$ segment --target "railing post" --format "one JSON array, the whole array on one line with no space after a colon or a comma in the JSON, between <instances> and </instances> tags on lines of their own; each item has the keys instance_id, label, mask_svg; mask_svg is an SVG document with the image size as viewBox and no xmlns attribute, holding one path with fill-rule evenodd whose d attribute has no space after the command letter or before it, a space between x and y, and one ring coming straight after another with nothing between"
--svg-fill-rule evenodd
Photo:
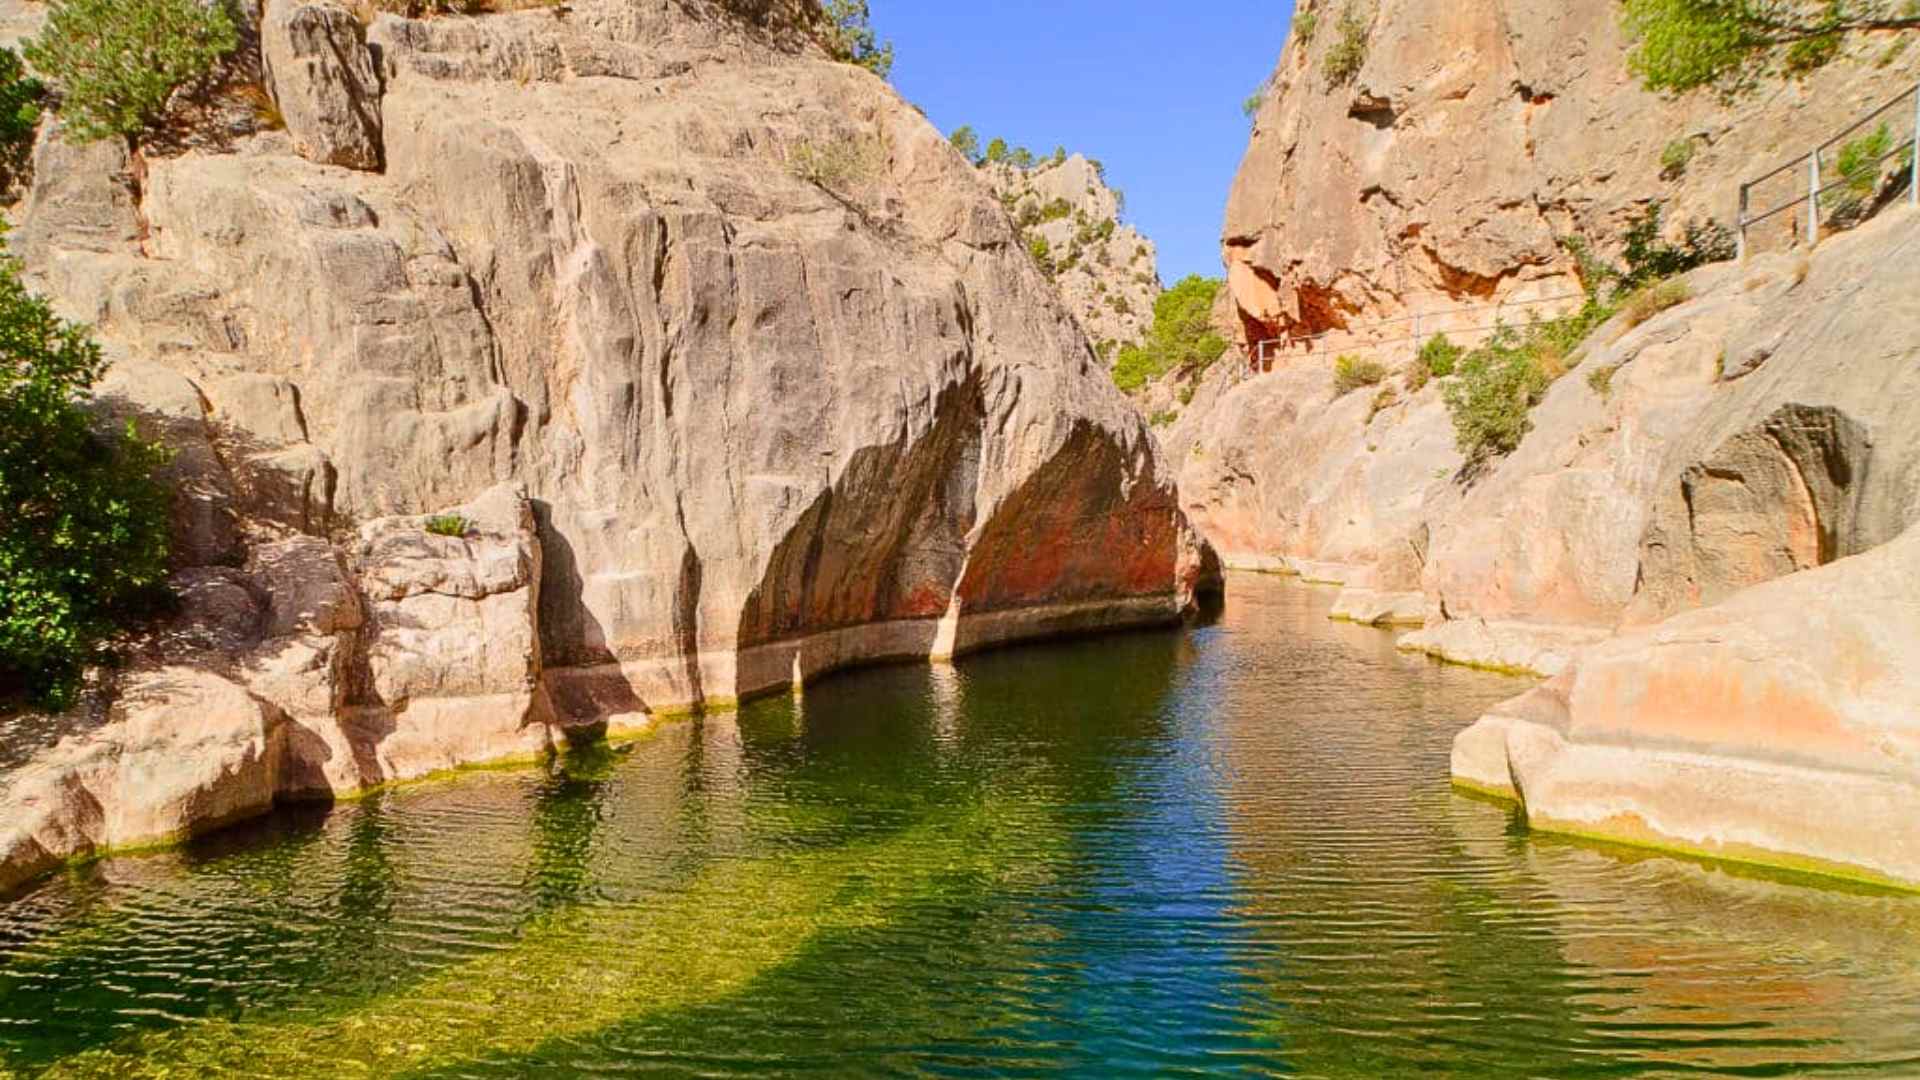
<instances>
[{"instance_id":1,"label":"railing post","mask_svg":"<svg viewBox=\"0 0 1920 1080\"><path fill-rule=\"evenodd\" d=\"M1820 175L1819 149L1817 146L1810 155L1810 185L1808 201L1808 244L1809 250L1817 244L1819 223L1819 193L1821 184Z\"/></svg>"},{"instance_id":2,"label":"railing post","mask_svg":"<svg viewBox=\"0 0 1920 1080\"><path fill-rule=\"evenodd\" d=\"M1744 183L1739 187L1737 218L1737 258L1740 263L1744 263L1747 255L1747 220L1750 203L1750 190L1748 185Z\"/></svg>"},{"instance_id":3,"label":"railing post","mask_svg":"<svg viewBox=\"0 0 1920 1080\"><path fill-rule=\"evenodd\" d=\"M1920 206L1920 83L1915 86L1915 127L1911 158L1912 163L1909 190L1909 205Z\"/></svg>"}]
</instances>

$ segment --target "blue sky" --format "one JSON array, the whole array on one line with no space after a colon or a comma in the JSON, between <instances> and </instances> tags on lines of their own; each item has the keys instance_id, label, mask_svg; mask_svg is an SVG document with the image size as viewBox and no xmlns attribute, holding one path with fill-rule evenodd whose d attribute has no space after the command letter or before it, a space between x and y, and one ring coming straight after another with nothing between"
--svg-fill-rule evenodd
<instances>
[{"instance_id":1,"label":"blue sky","mask_svg":"<svg viewBox=\"0 0 1920 1080\"><path fill-rule=\"evenodd\" d=\"M1058 144L1104 161L1110 181L1127 195L1127 217L1159 246L1161 275L1168 284L1189 273L1220 274L1219 234L1227 195L1251 131L1240 106L1275 66L1293 6L1286 0L1240 0L1192 5L1154 0L982 0L964 4L931 0L870 0L872 25L896 46L894 85L946 132L970 123L985 141L997 135L1044 155Z\"/></svg>"}]
</instances>

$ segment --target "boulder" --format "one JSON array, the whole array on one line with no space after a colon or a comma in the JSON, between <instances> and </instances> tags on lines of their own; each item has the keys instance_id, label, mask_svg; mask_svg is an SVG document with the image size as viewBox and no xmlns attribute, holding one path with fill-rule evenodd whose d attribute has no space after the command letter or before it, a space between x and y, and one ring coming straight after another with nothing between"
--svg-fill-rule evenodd
<instances>
[{"instance_id":1,"label":"boulder","mask_svg":"<svg viewBox=\"0 0 1920 1080\"><path fill-rule=\"evenodd\" d=\"M131 678L105 727L66 739L37 760L8 776L0 807L0 891L7 890L67 860L111 850L167 842L267 811L278 792L284 716L230 680L204 671L170 666Z\"/></svg>"},{"instance_id":2,"label":"boulder","mask_svg":"<svg viewBox=\"0 0 1920 1080\"><path fill-rule=\"evenodd\" d=\"M1688 612L1587 649L1560 677L1499 708L1455 739L1452 773L1463 785L1519 799L1536 828L1920 887L1920 834L1905 826L1920 817L1920 678L1913 653L1920 640L1920 528L1868 552L1747 589L1714 606Z\"/></svg>"},{"instance_id":3,"label":"boulder","mask_svg":"<svg viewBox=\"0 0 1920 1080\"><path fill-rule=\"evenodd\" d=\"M297 152L312 162L376 171L383 166L381 84L361 23L350 11L337 3L270 0L260 31L262 56L271 91Z\"/></svg>"}]
</instances>

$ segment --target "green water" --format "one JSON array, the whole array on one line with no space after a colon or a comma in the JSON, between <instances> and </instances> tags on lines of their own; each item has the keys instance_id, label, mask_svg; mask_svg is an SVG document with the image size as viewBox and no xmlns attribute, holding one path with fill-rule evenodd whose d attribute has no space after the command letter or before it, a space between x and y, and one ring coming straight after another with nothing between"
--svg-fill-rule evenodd
<instances>
[{"instance_id":1,"label":"green water","mask_svg":"<svg viewBox=\"0 0 1920 1080\"><path fill-rule=\"evenodd\" d=\"M1482 708L1526 684L1397 655L1387 634L1327 622L1328 591L1246 576L1217 626L1011 650L944 668L861 671L730 716L674 725L626 751L578 754L543 771L477 774L230 832L175 853L113 860L68 874L0 907L0 1076L556 1077L586 1075L1027 1075L1580 1076L1920 1074L1920 899L1803 884L1527 835L1503 808L1452 794L1446 780L1449 739Z\"/></svg>"}]
</instances>

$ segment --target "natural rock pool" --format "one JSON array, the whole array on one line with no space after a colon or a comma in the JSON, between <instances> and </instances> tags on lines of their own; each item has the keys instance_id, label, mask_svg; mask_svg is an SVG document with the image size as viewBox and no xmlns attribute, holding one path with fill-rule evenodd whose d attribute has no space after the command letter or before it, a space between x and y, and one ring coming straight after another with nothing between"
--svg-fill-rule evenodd
<instances>
[{"instance_id":1,"label":"natural rock pool","mask_svg":"<svg viewBox=\"0 0 1920 1080\"><path fill-rule=\"evenodd\" d=\"M475 773L229 832L173 853L115 859L72 872L0 906L0 1076L564 1076L605 1073L1255 1074L1533 1076L1920 1074L1920 898L1829 888L1525 834L1506 810L1450 791L1448 745L1479 710L1526 685L1396 654L1390 635L1326 621L1331 591L1242 575L1217 626L1014 649L942 669L903 667L857 672L729 716L671 725L623 752L580 753L544 771Z\"/></svg>"}]
</instances>

